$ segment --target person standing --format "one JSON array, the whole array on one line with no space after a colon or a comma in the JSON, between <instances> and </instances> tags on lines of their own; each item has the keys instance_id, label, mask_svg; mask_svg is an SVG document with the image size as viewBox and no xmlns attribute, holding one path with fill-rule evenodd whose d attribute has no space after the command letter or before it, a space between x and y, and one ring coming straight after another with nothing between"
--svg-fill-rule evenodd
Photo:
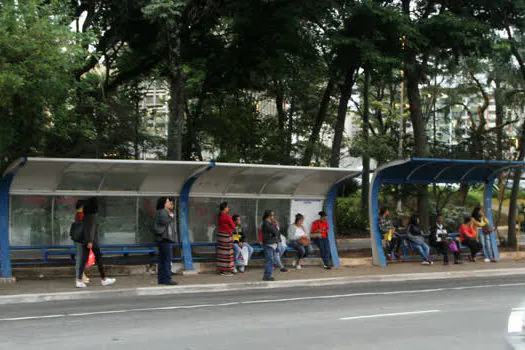
<instances>
[{"instance_id":1,"label":"person standing","mask_svg":"<svg viewBox=\"0 0 525 350\"><path fill-rule=\"evenodd\" d=\"M278 244L280 240L280 233L278 229L274 223L274 213L270 210L266 210L264 213L262 220L263 220L262 227L262 240L264 252L265 260L263 281L272 281L276 280L272 277L273 269L273 265L277 252Z\"/></svg>"},{"instance_id":2,"label":"person standing","mask_svg":"<svg viewBox=\"0 0 525 350\"><path fill-rule=\"evenodd\" d=\"M494 255L494 251L492 245L492 241L491 237L493 229L491 228L488 218L484 214L480 207L475 207L472 213L472 220L474 228L479 237L483 247L483 252L485 259L483 261L487 263L492 262L496 262Z\"/></svg>"},{"instance_id":3,"label":"person standing","mask_svg":"<svg viewBox=\"0 0 525 350\"><path fill-rule=\"evenodd\" d=\"M218 216L217 250L217 272L226 277L231 277L234 270L233 238L232 234L236 226L229 214L230 209L227 203L225 202L220 204L220 212Z\"/></svg>"},{"instance_id":4,"label":"person standing","mask_svg":"<svg viewBox=\"0 0 525 350\"><path fill-rule=\"evenodd\" d=\"M454 264L461 264L459 248L460 246L459 242L450 237L443 223L443 218L440 214L437 218L436 223L431 232L429 238L430 245L443 255L443 259L444 265L449 265L449 259L448 254L450 250L454 255Z\"/></svg>"},{"instance_id":5,"label":"person standing","mask_svg":"<svg viewBox=\"0 0 525 350\"><path fill-rule=\"evenodd\" d=\"M464 218L464 224L461 225L459 230L460 236L460 240L462 244L469 247L471 254L469 257L469 261L476 262L476 256L483 248L482 244L476 239L477 235L472 218L468 216Z\"/></svg>"},{"instance_id":6,"label":"person standing","mask_svg":"<svg viewBox=\"0 0 525 350\"><path fill-rule=\"evenodd\" d=\"M235 269L237 266L242 274L245 270L245 266L247 266L249 261L250 260L254 250L249 244L245 242L246 238L244 234L241 222L241 217L238 215L233 215L232 219L236 225L233 234L233 243L234 255Z\"/></svg>"},{"instance_id":7,"label":"person standing","mask_svg":"<svg viewBox=\"0 0 525 350\"><path fill-rule=\"evenodd\" d=\"M79 269L77 272L77 282L76 284L77 288L85 288L87 284L78 282L82 277L89 255L89 250L91 249L95 256L95 262L97 265L101 279L101 284L104 286L108 286L115 283L116 279L112 278L108 278L105 274L99 243L98 207L98 202L97 198L93 197L85 201L84 205L83 234L84 234L82 248L82 262Z\"/></svg>"},{"instance_id":8,"label":"person standing","mask_svg":"<svg viewBox=\"0 0 525 350\"><path fill-rule=\"evenodd\" d=\"M327 214L323 211L319 212L320 219L313 222L311 230L311 236L316 238L312 241L318 246L323 262L325 269L329 270L332 268L331 261L331 257L329 244L328 237L329 226L327 220L328 219Z\"/></svg>"},{"instance_id":9,"label":"person standing","mask_svg":"<svg viewBox=\"0 0 525 350\"><path fill-rule=\"evenodd\" d=\"M282 258L286 252L287 247L286 242L283 236L279 233L279 238L276 251L274 255L274 267L279 269L281 272L285 273L289 271L282 262ZM271 211L271 222L276 228L280 232L279 223L275 216L275 212ZM263 239L262 223L259 230L259 240L260 243L264 248Z\"/></svg>"},{"instance_id":10,"label":"person standing","mask_svg":"<svg viewBox=\"0 0 525 350\"><path fill-rule=\"evenodd\" d=\"M156 213L153 226L154 239L157 245L158 251L158 284L163 285L177 285L178 283L172 280L172 244L175 240L176 232L176 223L174 211L174 197L160 197L157 202L156 209Z\"/></svg>"},{"instance_id":11,"label":"person standing","mask_svg":"<svg viewBox=\"0 0 525 350\"><path fill-rule=\"evenodd\" d=\"M289 226L288 231L288 236L290 240L289 245L296 250L296 259L293 264L297 270L302 269L301 263L301 259L305 258L312 253L312 249L311 242L310 238L303 225L304 223L304 216L301 214L297 214L294 223Z\"/></svg>"},{"instance_id":12,"label":"person standing","mask_svg":"<svg viewBox=\"0 0 525 350\"><path fill-rule=\"evenodd\" d=\"M76 248L75 266L76 276L77 276L80 270L83 259L83 241L73 241ZM76 225L83 225L84 215L84 205L82 200L78 200L75 205L76 211L74 221ZM82 274L82 279L77 279L75 283L79 285L79 288L84 288L82 284L83 283L86 285L90 283L90 280L84 272Z\"/></svg>"}]
</instances>

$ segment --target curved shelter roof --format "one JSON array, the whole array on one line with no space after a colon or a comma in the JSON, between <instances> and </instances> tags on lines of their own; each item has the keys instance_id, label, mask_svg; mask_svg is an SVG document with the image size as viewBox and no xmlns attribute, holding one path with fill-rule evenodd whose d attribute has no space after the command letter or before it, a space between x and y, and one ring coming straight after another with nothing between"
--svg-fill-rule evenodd
<instances>
[{"instance_id":1,"label":"curved shelter roof","mask_svg":"<svg viewBox=\"0 0 525 350\"><path fill-rule=\"evenodd\" d=\"M362 171L355 169L325 168L268 165L235 164L227 163L216 163L211 170L203 174L195 181L190 194L193 197L203 197L258 198L290 198L313 199L324 199L334 184L349 178L358 176Z\"/></svg>"},{"instance_id":2,"label":"curved shelter roof","mask_svg":"<svg viewBox=\"0 0 525 350\"><path fill-rule=\"evenodd\" d=\"M379 218L379 189L382 184L420 184L425 185L439 183L448 184L452 183L463 184L486 184L484 199L485 214L489 220L491 226L493 226L492 211L492 185L496 177L503 171L514 168L525 168L525 162L485 160L465 160L418 158L390 162L378 168L374 175L369 195L370 225L370 231L373 255L373 261L375 265L387 266L383 248L382 239L378 224ZM495 259L500 260L494 233L492 233L491 238Z\"/></svg>"},{"instance_id":3,"label":"curved shelter roof","mask_svg":"<svg viewBox=\"0 0 525 350\"><path fill-rule=\"evenodd\" d=\"M10 194L29 195L33 194L44 195L89 195L112 196L153 196L167 194L178 194L184 184L191 175L201 169L210 166L207 162L136 161L130 160L73 159L43 158L27 158L19 162L20 166L11 184Z\"/></svg>"},{"instance_id":4,"label":"curved shelter roof","mask_svg":"<svg viewBox=\"0 0 525 350\"><path fill-rule=\"evenodd\" d=\"M10 195L87 195L110 196L154 196L168 193L178 195L186 182L196 173L202 173L192 186L190 195L198 197L300 198L326 198L328 192L334 184L347 178L358 176L361 172L356 169L348 169L240 164L197 162L166 161L103 160L98 159L25 158L19 161L12 168L19 167L10 187Z\"/></svg>"},{"instance_id":5,"label":"curved shelter roof","mask_svg":"<svg viewBox=\"0 0 525 350\"><path fill-rule=\"evenodd\" d=\"M460 183L469 184L486 183L494 176L507 169L519 167L525 167L525 162L507 161L481 160L463 160L420 158L413 158L411 159L392 162L382 166L376 170L376 177L379 177L382 183L399 184L422 184L445 183Z\"/></svg>"}]
</instances>

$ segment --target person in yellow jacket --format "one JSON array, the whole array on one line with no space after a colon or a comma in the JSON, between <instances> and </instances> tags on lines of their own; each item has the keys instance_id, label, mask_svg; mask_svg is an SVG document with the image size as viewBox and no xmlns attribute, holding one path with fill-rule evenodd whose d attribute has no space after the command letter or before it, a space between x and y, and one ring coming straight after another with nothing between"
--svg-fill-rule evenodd
<instances>
[{"instance_id":1,"label":"person in yellow jacket","mask_svg":"<svg viewBox=\"0 0 525 350\"><path fill-rule=\"evenodd\" d=\"M487 218L480 207L475 207L472 213L472 220L476 231L482 243L483 247L483 251L485 258L486 263L492 262L496 262L492 245L491 235L493 230Z\"/></svg>"}]
</instances>

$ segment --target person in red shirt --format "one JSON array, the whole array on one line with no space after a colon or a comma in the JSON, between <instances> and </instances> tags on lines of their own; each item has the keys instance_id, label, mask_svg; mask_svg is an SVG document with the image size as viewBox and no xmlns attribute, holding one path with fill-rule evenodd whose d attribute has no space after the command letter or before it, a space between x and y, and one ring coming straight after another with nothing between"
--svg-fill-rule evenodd
<instances>
[{"instance_id":1,"label":"person in red shirt","mask_svg":"<svg viewBox=\"0 0 525 350\"><path fill-rule=\"evenodd\" d=\"M319 212L320 219L313 222L311 230L311 236L314 238L313 241L318 247L322 258L325 269L331 269L331 258L328 237L329 226L327 220L328 219L327 214L323 211Z\"/></svg>"},{"instance_id":2,"label":"person in red shirt","mask_svg":"<svg viewBox=\"0 0 525 350\"><path fill-rule=\"evenodd\" d=\"M482 244L476 239L477 235L476 228L475 230L474 224L471 217L464 217L464 224L461 225L459 230L460 236L460 240L462 244L468 246L472 254L469 257L469 261L476 262L476 256L483 248Z\"/></svg>"},{"instance_id":3,"label":"person in red shirt","mask_svg":"<svg viewBox=\"0 0 525 350\"><path fill-rule=\"evenodd\" d=\"M229 214L229 208L227 202L220 203L220 212L218 216L217 241L217 254L216 258L217 262L217 272L224 276L231 277L234 269L233 239L233 231L236 227L236 225Z\"/></svg>"}]
</instances>

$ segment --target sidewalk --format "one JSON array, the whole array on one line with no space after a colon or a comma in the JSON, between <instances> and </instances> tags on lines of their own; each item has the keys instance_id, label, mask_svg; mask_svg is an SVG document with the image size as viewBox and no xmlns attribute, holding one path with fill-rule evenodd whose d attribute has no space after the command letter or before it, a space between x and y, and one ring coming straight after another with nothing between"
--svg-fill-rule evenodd
<instances>
[{"instance_id":1,"label":"sidewalk","mask_svg":"<svg viewBox=\"0 0 525 350\"><path fill-rule=\"evenodd\" d=\"M414 280L496 276L511 275L525 275L525 260L517 261L508 259L496 264L489 264L481 262L444 266L439 262L432 266L423 266L418 263L403 263L393 264L385 268L376 267L371 265L339 268L328 271L316 266L305 267L301 270L290 269L288 273L275 272L276 282L262 282L262 269L258 268L249 269L246 273L236 275L232 277L225 277L212 273L208 273L186 276L174 275L174 280L178 281L181 285L172 287L156 286L156 275L151 274L117 277L116 285L109 287L102 287L96 273L91 273L91 285L86 289L74 289L74 278L56 278L28 279L20 278L15 284L0 284L0 304L21 303L66 300L93 299L145 295L156 295L211 292L219 292L237 290L298 287L303 286L323 286L345 284L377 282L397 282Z\"/></svg>"}]
</instances>

